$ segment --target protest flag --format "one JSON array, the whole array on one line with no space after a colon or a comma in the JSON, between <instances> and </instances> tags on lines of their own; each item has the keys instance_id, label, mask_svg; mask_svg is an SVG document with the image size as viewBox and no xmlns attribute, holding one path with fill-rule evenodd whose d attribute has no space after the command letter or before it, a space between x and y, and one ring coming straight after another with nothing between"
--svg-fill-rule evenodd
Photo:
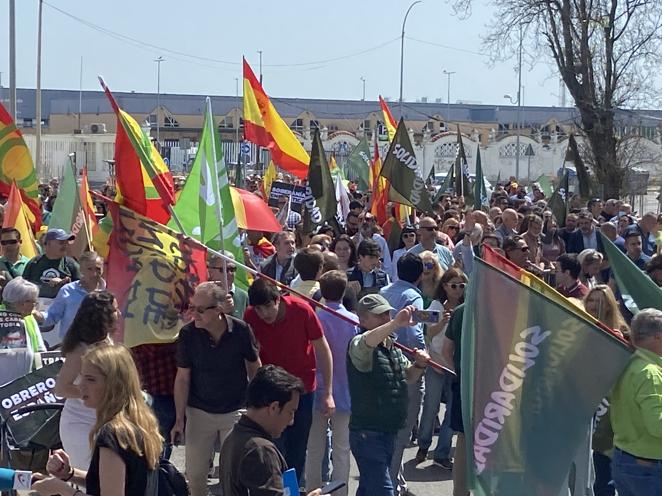
<instances>
[{"instance_id":1,"label":"protest flag","mask_svg":"<svg viewBox=\"0 0 662 496\"><path fill-rule=\"evenodd\" d=\"M365 191L369 190L373 186L369 181L371 163L370 156L370 150L367 139L365 135L354 148L348 157L346 165L347 175L349 178L356 181L360 190Z\"/></svg>"},{"instance_id":2,"label":"protest flag","mask_svg":"<svg viewBox=\"0 0 662 496\"><path fill-rule=\"evenodd\" d=\"M566 169L558 186L555 190L550 199L548 205L556 219L559 227L564 227L567 213L567 209L569 182L569 173Z\"/></svg>"},{"instance_id":3,"label":"protest flag","mask_svg":"<svg viewBox=\"0 0 662 496\"><path fill-rule=\"evenodd\" d=\"M344 225L347 217L350 211L349 204L350 204L349 193L340 175L336 175L334 183L335 187L335 198L337 202L337 207L336 216L340 224Z\"/></svg>"},{"instance_id":4,"label":"protest flag","mask_svg":"<svg viewBox=\"0 0 662 496\"><path fill-rule=\"evenodd\" d=\"M191 170L174 208L175 213L185 231L183 234L192 236L207 246L217 251L221 249L233 254L236 260L243 260L243 252L240 241L236 216L226 169L217 129L215 125L211 108L211 101L207 96L204 124L197 152ZM244 288L248 286L247 274L242 270L236 273L236 280L240 287ZM178 225L173 219L168 224L171 229L177 229Z\"/></svg>"},{"instance_id":5,"label":"protest flag","mask_svg":"<svg viewBox=\"0 0 662 496\"><path fill-rule=\"evenodd\" d=\"M470 485L477 496L543 496L559 494L574 458L585 436L596 409L629 362L633 350L627 344L574 312L476 257L464 309L462 337L461 378L462 409L467 442L467 459ZM504 316L504 307L517 310Z\"/></svg>"},{"instance_id":6,"label":"protest flag","mask_svg":"<svg viewBox=\"0 0 662 496\"><path fill-rule=\"evenodd\" d=\"M489 201L485 179L483 174L480 150L480 144L477 145L476 168L473 197L474 205L474 210L479 210L484 206L489 207Z\"/></svg>"},{"instance_id":7,"label":"protest flag","mask_svg":"<svg viewBox=\"0 0 662 496\"><path fill-rule=\"evenodd\" d=\"M79 190L82 207L86 221L85 222L85 227L88 233L88 237L91 242L98 228L98 223L96 215L96 209L91 196L88 178L88 169L85 165L82 170L82 176Z\"/></svg>"},{"instance_id":8,"label":"protest flag","mask_svg":"<svg viewBox=\"0 0 662 496\"><path fill-rule=\"evenodd\" d=\"M269 149L275 163L283 169L302 179L307 177L310 158L307 153L288 125L283 121L244 57L243 62L243 84L244 98L243 103L244 135L247 140Z\"/></svg>"},{"instance_id":9,"label":"protest flag","mask_svg":"<svg viewBox=\"0 0 662 496\"><path fill-rule=\"evenodd\" d=\"M116 296L123 318L113 339L130 347L146 344L171 343L176 339L180 328L185 323L184 314L196 285L207 279L206 258L206 248L180 233L172 230L113 201L108 207L114 221L110 244L107 281L108 290Z\"/></svg>"},{"instance_id":10,"label":"protest flag","mask_svg":"<svg viewBox=\"0 0 662 496\"><path fill-rule=\"evenodd\" d=\"M91 249L92 240L91 233L87 227L86 213L83 209L79 188L75 176L75 165L70 159L68 164L65 168L63 178L58 190L58 199L55 203L49 223L49 228L60 228L77 236L68 250L68 255L78 258L83 252Z\"/></svg>"},{"instance_id":11,"label":"protest flag","mask_svg":"<svg viewBox=\"0 0 662 496\"><path fill-rule=\"evenodd\" d=\"M631 313L636 314L637 312L646 308L655 308L662 311L662 289L630 260L630 258L625 254L608 238L603 233L599 232L605 252L622 298L625 305Z\"/></svg>"},{"instance_id":12,"label":"protest flag","mask_svg":"<svg viewBox=\"0 0 662 496\"><path fill-rule=\"evenodd\" d=\"M230 186L230 192L237 225L240 229L270 232L278 232L282 229L272 210L261 197L249 191Z\"/></svg>"},{"instance_id":13,"label":"protest flag","mask_svg":"<svg viewBox=\"0 0 662 496\"><path fill-rule=\"evenodd\" d=\"M115 144L115 170L117 193L115 200L138 213L161 223L166 223L170 217L169 207L175 204L174 187L172 176L157 149L133 117L121 109L103 79L99 77L101 85L117 117L117 124Z\"/></svg>"},{"instance_id":14,"label":"protest flag","mask_svg":"<svg viewBox=\"0 0 662 496\"><path fill-rule=\"evenodd\" d=\"M12 182L7 202L4 206L4 211L3 228L15 228L19 232L21 239L21 243L19 253L24 256L31 259L39 253L35 240L29 219L30 213L29 209L23 201L22 196L15 182Z\"/></svg>"},{"instance_id":15,"label":"protest flag","mask_svg":"<svg viewBox=\"0 0 662 496\"><path fill-rule=\"evenodd\" d=\"M454 167L454 179L455 195L462 196L469 200L473 195L470 185L469 178L469 169L462 137L459 125L457 127L457 141L458 147ZM471 202L464 201L468 204Z\"/></svg>"},{"instance_id":16,"label":"protest flag","mask_svg":"<svg viewBox=\"0 0 662 496\"><path fill-rule=\"evenodd\" d=\"M455 181L455 176L454 172L455 166L453 163L449 168L432 201L433 204L435 204L440 200L442 196L453 192Z\"/></svg>"},{"instance_id":17,"label":"protest flag","mask_svg":"<svg viewBox=\"0 0 662 496\"><path fill-rule=\"evenodd\" d=\"M375 136L373 162L371 168L372 185L371 212L376 219L378 224L383 224L387 219L386 206L388 202L389 192L389 184L387 179L380 174L382 167L382 161L380 157L376 133Z\"/></svg>"},{"instance_id":18,"label":"protest flag","mask_svg":"<svg viewBox=\"0 0 662 496\"><path fill-rule=\"evenodd\" d=\"M390 143L394 139L396 134L397 124L385 100L379 95L379 102L383 115L384 120L384 124L387 130L389 141Z\"/></svg>"},{"instance_id":19,"label":"protest flag","mask_svg":"<svg viewBox=\"0 0 662 496\"><path fill-rule=\"evenodd\" d=\"M17 127L11 116L0 101L0 195L9 196L14 180L29 211L28 219L38 230L41 224L41 212L38 187L39 182L31 155L21 132Z\"/></svg>"},{"instance_id":20,"label":"protest flag","mask_svg":"<svg viewBox=\"0 0 662 496\"><path fill-rule=\"evenodd\" d=\"M271 188L272 182L276 179L277 175L276 167L273 161L274 160L270 160L267 168L264 175L262 184L264 189L263 191L265 196L264 195L265 203L269 199Z\"/></svg>"},{"instance_id":21,"label":"protest flag","mask_svg":"<svg viewBox=\"0 0 662 496\"><path fill-rule=\"evenodd\" d=\"M320 136L319 129L316 129L313 137L310 161L304 203L306 207L306 213L310 218L310 222L312 226L317 226L321 225L325 222L335 219L337 208L337 204L335 196L335 185L329 167Z\"/></svg>"},{"instance_id":22,"label":"protest flag","mask_svg":"<svg viewBox=\"0 0 662 496\"><path fill-rule=\"evenodd\" d=\"M389 195L390 200L406 205L413 206L424 212L431 212L432 208L429 195L412 145L403 118L399 123L394 137L389 147L380 175L388 179L391 191Z\"/></svg>"},{"instance_id":23,"label":"protest flag","mask_svg":"<svg viewBox=\"0 0 662 496\"><path fill-rule=\"evenodd\" d=\"M550 199L553 193L553 189L550 181L548 177L543 173L536 181L540 188L540 189L544 194L546 199Z\"/></svg>"}]
</instances>

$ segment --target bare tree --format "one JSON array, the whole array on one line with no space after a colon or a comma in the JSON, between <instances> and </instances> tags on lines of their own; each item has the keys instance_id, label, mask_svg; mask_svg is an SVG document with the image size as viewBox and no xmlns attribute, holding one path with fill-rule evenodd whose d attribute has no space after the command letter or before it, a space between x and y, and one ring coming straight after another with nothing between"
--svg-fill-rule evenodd
<instances>
[{"instance_id":1,"label":"bare tree","mask_svg":"<svg viewBox=\"0 0 662 496\"><path fill-rule=\"evenodd\" d=\"M547 58L555 64L578 109L581 119L580 127L589 144L590 161L594 166L593 171L606 196L619 197L626 168L618 152L618 139L615 132L616 110L620 107L634 107L653 104L655 92L654 81L658 74L662 52L662 0L493 0L496 14L483 41L494 61L503 60L514 55L519 43L520 29L523 29L527 53L533 59ZM473 0L453 0L454 9L462 15L470 15Z\"/></svg>"}]
</instances>

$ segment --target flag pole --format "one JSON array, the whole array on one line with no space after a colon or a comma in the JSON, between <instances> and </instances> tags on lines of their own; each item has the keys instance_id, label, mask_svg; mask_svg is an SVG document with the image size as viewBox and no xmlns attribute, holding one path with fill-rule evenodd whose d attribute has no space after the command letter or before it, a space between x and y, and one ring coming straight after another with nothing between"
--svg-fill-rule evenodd
<instances>
[{"instance_id":1,"label":"flag pole","mask_svg":"<svg viewBox=\"0 0 662 496\"><path fill-rule=\"evenodd\" d=\"M220 188L218 181L219 179L217 159L216 141L214 133L214 127L212 110L210 97L206 97L206 107L207 115L205 119L207 123L209 135L211 142L212 155L211 159L213 166L211 173L214 177L211 178L211 185L213 189L216 212L220 225L219 233L220 237L220 245L223 250L225 249L223 232L224 226L223 218L221 209ZM227 272L227 260L223 258L223 278L226 290L229 291Z\"/></svg>"},{"instance_id":2,"label":"flag pole","mask_svg":"<svg viewBox=\"0 0 662 496\"><path fill-rule=\"evenodd\" d=\"M91 229L89 225L87 217L80 194L80 189L77 182L76 177L77 170L76 165L74 162L74 158L77 157L75 153L68 154L70 166L73 171L75 188L76 190L76 196L79 202L83 219L84 228L86 233L88 249L89 251L93 251L92 242L92 236Z\"/></svg>"}]
</instances>

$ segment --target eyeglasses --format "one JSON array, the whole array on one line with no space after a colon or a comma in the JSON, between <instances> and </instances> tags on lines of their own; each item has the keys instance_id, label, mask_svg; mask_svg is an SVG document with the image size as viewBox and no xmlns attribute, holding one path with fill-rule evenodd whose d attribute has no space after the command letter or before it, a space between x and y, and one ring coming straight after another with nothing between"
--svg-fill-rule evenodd
<instances>
[{"instance_id":1,"label":"eyeglasses","mask_svg":"<svg viewBox=\"0 0 662 496\"><path fill-rule=\"evenodd\" d=\"M14 245L19 243L19 240L13 239L9 240L2 240L0 241L0 245L5 246L10 245Z\"/></svg>"},{"instance_id":2,"label":"eyeglasses","mask_svg":"<svg viewBox=\"0 0 662 496\"><path fill-rule=\"evenodd\" d=\"M224 272L224 270L223 266L217 267L211 266L206 267L210 270L217 270L221 272ZM227 268L227 272L230 273L235 273L237 269L237 267L228 265Z\"/></svg>"},{"instance_id":3,"label":"eyeglasses","mask_svg":"<svg viewBox=\"0 0 662 496\"><path fill-rule=\"evenodd\" d=\"M208 307L190 306L189 309L193 312L194 312L198 314L202 314L208 310L215 308L219 307L218 306L217 304L213 304L215 305L207 306Z\"/></svg>"},{"instance_id":4,"label":"eyeglasses","mask_svg":"<svg viewBox=\"0 0 662 496\"><path fill-rule=\"evenodd\" d=\"M466 285L466 283L450 283L448 284L451 289L465 289Z\"/></svg>"}]
</instances>

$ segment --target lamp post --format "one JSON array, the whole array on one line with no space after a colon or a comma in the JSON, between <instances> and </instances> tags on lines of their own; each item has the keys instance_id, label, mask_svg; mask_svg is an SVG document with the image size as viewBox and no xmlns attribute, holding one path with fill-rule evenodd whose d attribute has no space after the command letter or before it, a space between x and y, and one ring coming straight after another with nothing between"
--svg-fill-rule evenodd
<instances>
[{"instance_id":1,"label":"lamp post","mask_svg":"<svg viewBox=\"0 0 662 496\"><path fill-rule=\"evenodd\" d=\"M17 109L16 84L16 40L15 17L15 0L10 0L9 3L9 80L9 111L17 126L18 126Z\"/></svg>"},{"instance_id":2,"label":"lamp post","mask_svg":"<svg viewBox=\"0 0 662 496\"><path fill-rule=\"evenodd\" d=\"M157 98L156 121L156 139L158 147L159 154L161 150L160 133L160 68L161 62L164 62L165 60L161 55L158 58L154 60L157 64Z\"/></svg>"},{"instance_id":3,"label":"lamp post","mask_svg":"<svg viewBox=\"0 0 662 496\"><path fill-rule=\"evenodd\" d=\"M362 81L362 101L365 101L365 97L366 79L365 77L361 76L360 80Z\"/></svg>"},{"instance_id":4,"label":"lamp post","mask_svg":"<svg viewBox=\"0 0 662 496\"><path fill-rule=\"evenodd\" d=\"M443 72L447 77L447 111L446 120L449 124L450 122L450 94L451 80L451 76L457 72L453 71L448 71L444 69Z\"/></svg>"},{"instance_id":5,"label":"lamp post","mask_svg":"<svg viewBox=\"0 0 662 496\"><path fill-rule=\"evenodd\" d=\"M42 130L41 123L42 119L41 86L41 65L42 43L42 24L43 0L39 0L38 15L38 28L37 51L36 85L35 103L36 111L36 132L35 139L36 143L35 150L35 168L38 174L43 172L41 166L41 134Z\"/></svg>"},{"instance_id":6,"label":"lamp post","mask_svg":"<svg viewBox=\"0 0 662 496\"><path fill-rule=\"evenodd\" d=\"M399 101L400 117L402 117L403 111L402 112L403 98L403 82L404 60L404 45L405 27L408 16L413 7L417 4L422 3L422 0L416 0L409 6L405 14L403 21L401 35L401 50L400 73L400 88Z\"/></svg>"},{"instance_id":7,"label":"lamp post","mask_svg":"<svg viewBox=\"0 0 662 496\"><path fill-rule=\"evenodd\" d=\"M518 81L517 98L515 102L510 95L507 94L503 96L513 104L517 104L516 123L516 133L515 172L516 179L519 180L520 164L520 145L521 119L522 87L522 58L523 34L522 25L520 25L519 30L518 66Z\"/></svg>"},{"instance_id":8,"label":"lamp post","mask_svg":"<svg viewBox=\"0 0 662 496\"><path fill-rule=\"evenodd\" d=\"M259 81L261 85L263 80L262 69L262 55L263 51L262 50L258 50L257 52L259 55Z\"/></svg>"}]
</instances>

